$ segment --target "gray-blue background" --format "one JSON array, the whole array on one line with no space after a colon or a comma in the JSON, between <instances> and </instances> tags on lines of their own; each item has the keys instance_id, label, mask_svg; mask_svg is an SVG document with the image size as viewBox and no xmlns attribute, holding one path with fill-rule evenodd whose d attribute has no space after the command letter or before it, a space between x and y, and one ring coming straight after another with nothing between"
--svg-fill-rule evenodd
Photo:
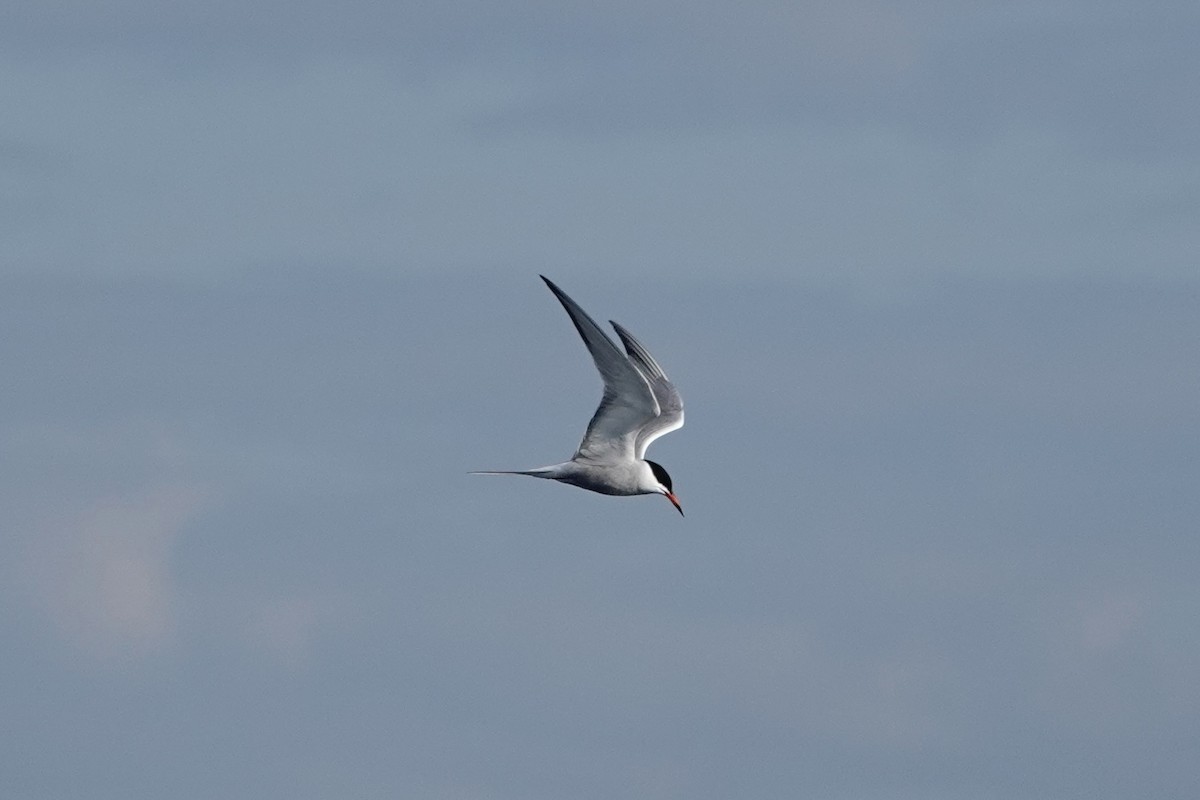
<instances>
[{"instance_id":1,"label":"gray-blue background","mask_svg":"<svg viewBox=\"0 0 1200 800\"><path fill-rule=\"evenodd\" d=\"M0 69L0 776L12 798L997 798L1194 798L1200 790L1200 539L1200 152L1198 12L1187 3L342 3L320 6L258 1L169 8L139 3L42 3L2 12ZM671 471L688 518L656 496L617 500L539 481L466 476L467 469L531 467L569 456L600 393L582 344L536 273L550 275L598 319L617 318L648 344L686 397L688 427L656 442L651 455Z\"/></svg>"}]
</instances>

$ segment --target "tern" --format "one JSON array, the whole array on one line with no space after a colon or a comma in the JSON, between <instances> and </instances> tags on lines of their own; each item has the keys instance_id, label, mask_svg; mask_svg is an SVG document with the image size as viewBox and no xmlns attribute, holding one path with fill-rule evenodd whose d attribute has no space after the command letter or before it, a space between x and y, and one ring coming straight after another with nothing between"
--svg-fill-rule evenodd
<instances>
[{"instance_id":1,"label":"tern","mask_svg":"<svg viewBox=\"0 0 1200 800\"><path fill-rule=\"evenodd\" d=\"M588 349L604 383L602 399L588 426L578 449L569 461L528 470L500 471L478 471L471 474L523 475L554 480L599 493L622 496L648 494L663 494L683 514L680 503L673 491L671 478L662 466L645 458L647 447L659 437L683 426L684 416L681 396L657 362L637 339L618 323L610 321L625 348L623 354L601 327L573 300L545 276L540 276L565 309Z\"/></svg>"}]
</instances>

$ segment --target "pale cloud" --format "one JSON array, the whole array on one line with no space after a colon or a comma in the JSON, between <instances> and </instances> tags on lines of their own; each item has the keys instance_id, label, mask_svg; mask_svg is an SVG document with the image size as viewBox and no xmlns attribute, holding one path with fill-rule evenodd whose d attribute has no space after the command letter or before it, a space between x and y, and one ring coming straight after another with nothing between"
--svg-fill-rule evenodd
<instances>
[{"instance_id":1,"label":"pale cloud","mask_svg":"<svg viewBox=\"0 0 1200 800\"><path fill-rule=\"evenodd\" d=\"M178 604L176 583L172 570L171 553L181 531L202 502L203 492L194 487L174 486L139 494L107 497L71 516L44 522L19 562L19 579L28 602L45 616L53 632L79 650L101 660L120 660L147 655L169 644L176 629Z\"/></svg>"}]
</instances>

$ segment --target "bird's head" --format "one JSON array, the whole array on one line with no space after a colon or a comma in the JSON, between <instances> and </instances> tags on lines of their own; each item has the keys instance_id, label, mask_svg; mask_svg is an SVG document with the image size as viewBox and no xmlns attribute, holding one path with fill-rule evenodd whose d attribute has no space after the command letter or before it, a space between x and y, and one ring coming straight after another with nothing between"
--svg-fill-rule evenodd
<instances>
[{"instance_id":1,"label":"bird's head","mask_svg":"<svg viewBox=\"0 0 1200 800\"><path fill-rule=\"evenodd\" d=\"M676 507L682 517L683 513L679 500L673 492L672 481L666 470L659 464L647 459L646 462L649 466L656 484L652 490L663 495Z\"/></svg>"}]
</instances>

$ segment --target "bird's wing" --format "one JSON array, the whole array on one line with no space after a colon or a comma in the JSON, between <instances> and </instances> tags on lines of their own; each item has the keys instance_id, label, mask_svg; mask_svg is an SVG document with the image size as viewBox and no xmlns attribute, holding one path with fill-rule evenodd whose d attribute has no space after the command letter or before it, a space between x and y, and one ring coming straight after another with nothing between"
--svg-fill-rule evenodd
<instances>
[{"instance_id":1,"label":"bird's wing","mask_svg":"<svg viewBox=\"0 0 1200 800\"><path fill-rule=\"evenodd\" d=\"M550 280L541 277L566 310L589 351L604 383L604 392L600 403L588 426L575 457L598 461L633 460L638 441L647 423L659 416L660 408L650 384L642 373L621 351L585 311Z\"/></svg>"},{"instance_id":2,"label":"bird's wing","mask_svg":"<svg viewBox=\"0 0 1200 800\"><path fill-rule=\"evenodd\" d=\"M650 443L662 435L682 427L684 423L683 403L680 393L667 377L658 363L638 340L626 329L614 321L610 321L625 346L629 358L643 375L651 389L659 408L659 413L645 423L636 436L635 445L635 456L642 460Z\"/></svg>"}]
</instances>

